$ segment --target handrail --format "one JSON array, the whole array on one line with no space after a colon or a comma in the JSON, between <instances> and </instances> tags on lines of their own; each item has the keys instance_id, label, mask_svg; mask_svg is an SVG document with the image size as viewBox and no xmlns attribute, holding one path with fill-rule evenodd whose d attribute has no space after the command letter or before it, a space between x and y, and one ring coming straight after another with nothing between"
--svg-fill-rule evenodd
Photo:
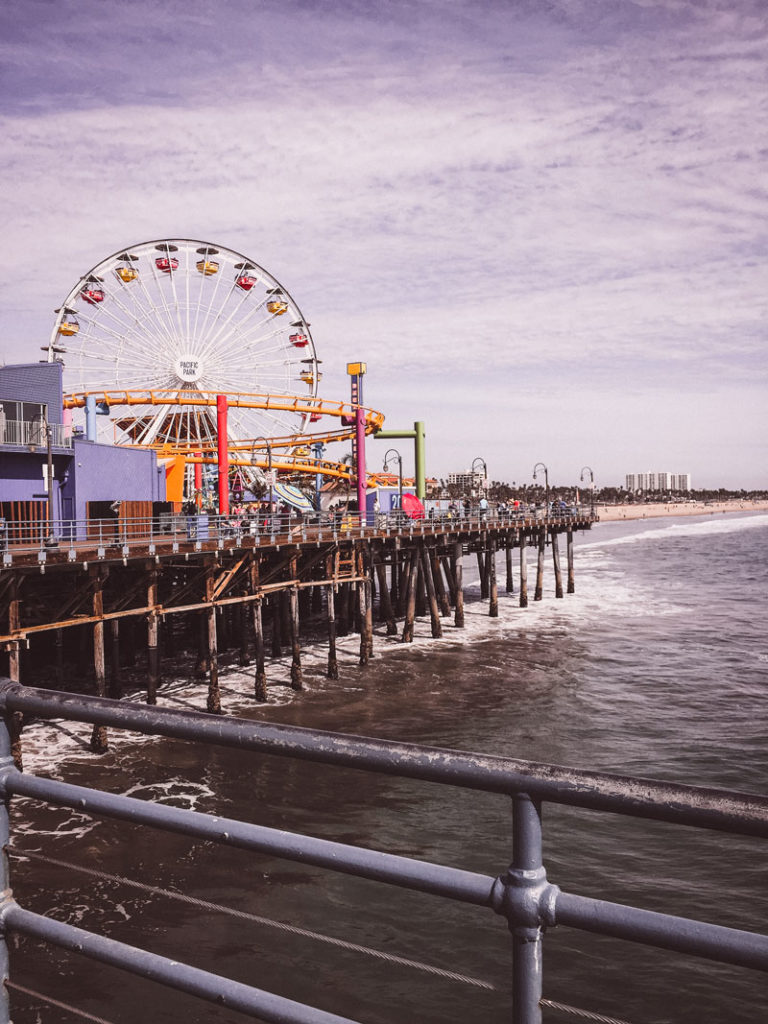
<instances>
[{"instance_id":1,"label":"handrail","mask_svg":"<svg viewBox=\"0 0 768 1024\"><path fill-rule=\"evenodd\" d=\"M98 549L98 557L124 557L135 547L150 547L149 553L154 554L165 546L177 550L179 544L188 543L199 548L210 542L239 544L247 537L251 543L274 544L279 537L286 541L344 540L377 536L422 536L467 530L478 531L514 528L539 529L576 527L584 528L597 520L586 510L577 515L541 516L534 510L500 513L496 511L441 513L412 518L399 511L359 513L342 509L319 512L275 512L261 509L220 515L212 512L188 513L159 512L148 516L124 517L117 512L110 518L67 519L56 516L51 524L45 517L34 520L0 520L0 568L11 565L15 554L38 551L43 562L51 549L69 549L74 561L76 549L88 546Z\"/></svg>"},{"instance_id":2,"label":"handrail","mask_svg":"<svg viewBox=\"0 0 768 1024\"><path fill-rule=\"evenodd\" d=\"M513 1021L517 1024L537 1024L541 1021L542 943L545 928L563 925L768 972L768 936L568 893L548 881L542 859L541 802L546 801L740 834L768 837L768 797L702 788L504 758L176 710L35 689L0 678L0 706L6 721L0 725L0 794L7 802L12 795L24 795L100 816L120 819L202 838L225 845L253 849L337 871L492 909L507 920L513 943ZM22 773L12 765L9 720L14 712L74 720L318 762L510 796L514 807L512 865L495 877L451 867L99 791ZM263 1019L322 1024L338 1023L346 1019L285 1000L86 932L19 908L10 894L9 877L1 878L5 894L0 910L2 932L29 934ZM8 843L8 815L0 816L0 842ZM0 1003L0 1024L8 1024L7 1007Z\"/></svg>"}]
</instances>

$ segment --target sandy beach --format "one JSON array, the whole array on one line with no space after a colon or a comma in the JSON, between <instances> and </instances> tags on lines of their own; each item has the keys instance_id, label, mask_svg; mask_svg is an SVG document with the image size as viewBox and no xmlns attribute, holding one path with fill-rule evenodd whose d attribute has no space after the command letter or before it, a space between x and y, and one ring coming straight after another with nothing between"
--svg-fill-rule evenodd
<instances>
[{"instance_id":1,"label":"sandy beach","mask_svg":"<svg viewBox=\"0 0 768 1024\"><path fill-rule=\"evenodd\" d=\"M595 504L595 511L602 522L611 521L661 517L719 515L730 513L750 511L768 511L768 500L743 500L735 499L721 502L703 501L656 503L638 503L618 505L609 505Z\"/></svg>"}]
</instances>

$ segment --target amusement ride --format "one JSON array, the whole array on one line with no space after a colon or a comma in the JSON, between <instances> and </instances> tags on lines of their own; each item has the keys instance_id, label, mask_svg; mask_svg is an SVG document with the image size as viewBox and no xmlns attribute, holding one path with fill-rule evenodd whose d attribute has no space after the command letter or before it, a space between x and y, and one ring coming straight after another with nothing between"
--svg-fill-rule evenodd
<instances>
[{"instance_id":1,"label":"amusement ride","mask_svg":"<svg viewBox=\"0 0 768 1024\"><path fill-rule=\"evenodd\" d=\"M355 403L327 401L317 394L322 372L308 322L288 290L258 263L226 247L191 239L165 239L140 243L120 250L95 265L75 283L60 305L46 351L49 360L64 362L65 408L112 415L116 444L154 448L159 458L183 459L185 468L184 497L193 498L202 473L195 466L218 464L220 473L239 473L246 486L258 492L280 477L305 485L318 476L351 480L356 470L348 461L321 458L327 443L341 441L359 442L382 427L384 415Z\"/></svg>"}]
</instances>

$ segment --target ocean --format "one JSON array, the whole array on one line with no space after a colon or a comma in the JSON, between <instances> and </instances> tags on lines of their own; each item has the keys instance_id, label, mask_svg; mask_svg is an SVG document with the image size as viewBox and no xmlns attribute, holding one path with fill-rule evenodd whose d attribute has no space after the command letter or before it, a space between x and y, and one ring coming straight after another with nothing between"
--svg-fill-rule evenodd
<instances>
[{"instance_id":1,"label":"ocean","mask_svg":"<svg viewBox=\"0 0 768 1024\"><path fill-rule=\"evenodd\" d=\"M366 668L357 666L358 636L339 641L340 680L325 678L325 644L310 644L303 652L305 690L298 695L278 683L288 679L289 659L267 664L271 702L260 706L251 701L252 669L228 668L221 678L225 711L251 718L753 793L768 794L768 515L760 513L599 524L575 540L576 593L556 601L549 556L544 600L519 609L515 558L515 594L504 594L503 556L499 555L500 615L492 620L480 596L473 559L465 558L467 628L458 630L445 618L443 640L431 640L429 620L418 619L414 645L401 645L376 626L375 657ZM14 799L12 886L23 906L369 1024L500 1024L510 1019L511 945L503 920L485 911L273 859ZM89 733L70 724L36 723L25 732L25 768L69 781L492 874L503 873L511 856L511 810L507 799L422 784L151 738L112 735L111 752L98 759L83 749ZM765 841L546 805L544 813L545 861L549 880L572 892L768 933L768 876ZM544 942L544 996L552 1001L634 1024L762 1021L768 1019L768 985L763 974L555 927ZM115 1024L150 1019L182 1024L245 1020L241 1016L23 939L11 949L13 982ZM58 1024L78 1018L33 996L11 991L15 1024ZM181 661L160 702L204 709L205 692L187 682L192 664ZM580 1019L561 1010L545 1009L545 1022Z\"/></svg>"}]
</instances>

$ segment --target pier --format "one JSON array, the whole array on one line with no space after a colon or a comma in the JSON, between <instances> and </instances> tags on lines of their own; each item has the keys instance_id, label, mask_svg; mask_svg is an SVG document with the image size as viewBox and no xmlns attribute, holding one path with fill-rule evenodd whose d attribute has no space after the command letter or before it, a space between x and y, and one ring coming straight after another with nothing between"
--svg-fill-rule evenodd
<instances>
[{"instance_id":1,"label":"pier","mask_svg":"<svg viewBox=\"0 0 768 1024\"><path fill-rule=\"evenodd\" d=\"M533 514L479 514L413 519L395 515L265 516L260 517L184 516L99 520L63 524L62 539L51 546L43 523L16 524L5 542L0 573L0 645L6 653L8 677L17 682L46 678L54 688L67 689L67 680L77 679L98 696L122 696L124 667L145 661L146 703L155 704L165 665L183 651L196 655L195 677L207 681L206 711L222 713L219 673L221 651L235 651L240 666L254 665L254 701L267 700L269 658L291 652L290 687L302 690L301 647L304 623L324 623L328 647L327 676L337 678L336 638L354 632L360 635L360 664L365 666L372 654L375 620L406 643L412 641L419 617L428 617L431 637L441 637L445 619L460 629L464 624L463 558L477 559L481 594L491 617L499 615L499 555L504 554L502 587L522 608L528 605L528 548L536 551L534 601L543 599L546 549L550 548L555 598L575 592L573 534L590 528L595 517L585 514L539 518ZM106 734L95 728L92 749L106 750ZM565 586L560 557L560 537L565 540Z\"/></svg>"}]
</instances>

